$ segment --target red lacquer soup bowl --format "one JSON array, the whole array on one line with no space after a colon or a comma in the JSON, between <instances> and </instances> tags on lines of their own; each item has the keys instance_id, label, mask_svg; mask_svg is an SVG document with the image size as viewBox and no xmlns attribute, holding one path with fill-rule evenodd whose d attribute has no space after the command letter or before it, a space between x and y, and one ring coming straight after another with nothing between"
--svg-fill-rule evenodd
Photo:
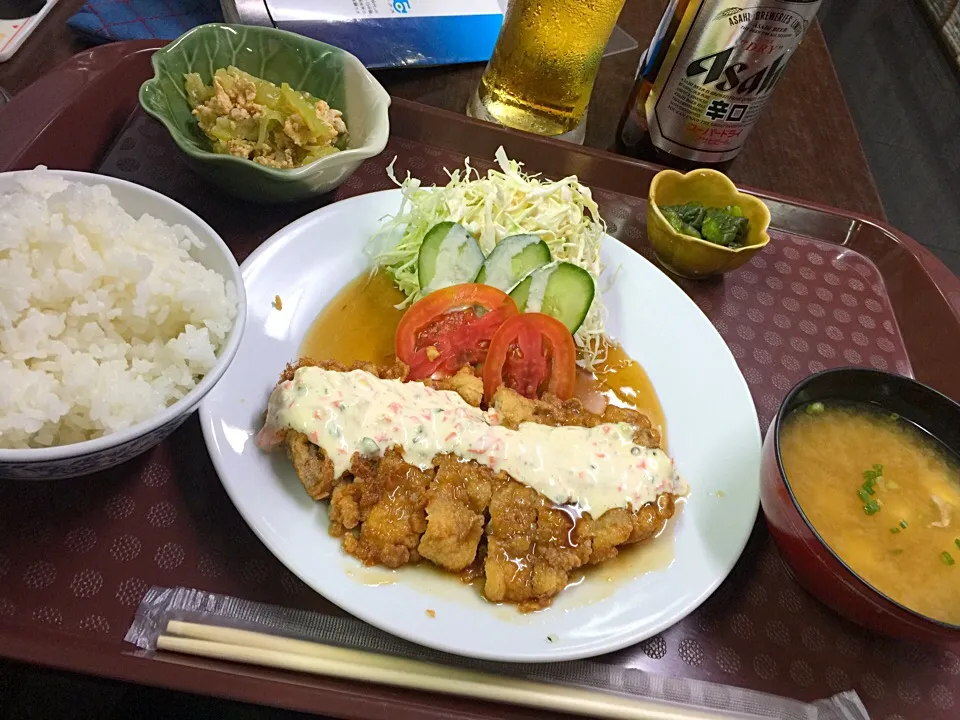
<instances>
[{"instance_id":1,"label":"red lacquer soup bowl","mask_svg":"<svg viewBox=\"0 0 960 720\"><path fill-rule=\"evenodd\" d=\"M798 408L814 402L848 402L868 404L906 419L936 438L950 451L960 457L960 405L938 392L909 378L867 369L841 368L812 375L799 383L785 399L765 438L761 474L761 503L771 533L786 563L799 582L812 594L847 619L885 635L939 643L960 641L960 626L948 624L920 614L896 602L860 578L825 542L804 514L791 488L780 458L780 434L785 419ZM948 570L956 573L956 582L960 583L960 551L954 549L959 561ZM960 518L957 522L960 537Z\"/></svg>"}]
</instances>

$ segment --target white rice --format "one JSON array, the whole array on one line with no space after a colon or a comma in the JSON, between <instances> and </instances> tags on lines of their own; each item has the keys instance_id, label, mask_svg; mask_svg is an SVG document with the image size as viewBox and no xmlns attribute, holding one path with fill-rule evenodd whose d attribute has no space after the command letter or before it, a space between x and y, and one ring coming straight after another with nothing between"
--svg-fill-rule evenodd
<instances>
[{"instance_id":1,"label":"white rice","mask_svg":"<svg viewBox=\"0 0 960 720\"><path fill-rule=\"evenodd\" d=\"M137 220L122 209L107 187L71 183L41 167L24 176L20 191L0 196L0 448L29 448L76 443L123 429L149 418L186 395L215 364L216 357L238 313L235 285L191 258L188 249L203 245L189 229L164 223L146 214Z\"/></svg>"}]
</instances>

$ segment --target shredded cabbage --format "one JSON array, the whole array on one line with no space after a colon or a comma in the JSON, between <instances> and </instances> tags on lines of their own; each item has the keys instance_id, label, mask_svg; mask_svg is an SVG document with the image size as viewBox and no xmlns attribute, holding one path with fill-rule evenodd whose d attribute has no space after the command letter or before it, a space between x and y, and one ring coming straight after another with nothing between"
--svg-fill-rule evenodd
<instances>
[{"instance_id":1,"label":"shredded cabbage","mask_svg":"<svg viewBox=\"0 0 960 720\"><path fill-rule=\"evenodd\" d=\"M449 182L444 187L421 187L421 181L408 175L402 182L397 179L391 162L387 169L388 176L402 189L401 207L368 242L367 251L377 267L384 267L407 298L401 307L411 304L422 296L417 273L417 259L420 246L427 231L441 221L454 221L466 227L475 237L486 256L505 237L521 233L537 234L546 242L555 260L562 260L576 264L590 272L597 284L597 291L587 316L574 337L580 350L580 364L591 369L605 354L604 330L606 311L600 298L599 278L601 271L600 252L605 226L589 188L580 184L575 175L553 182L522 173L520 163L509 159L501 146L494 155L500 170L491 169L483 176L466 160L464 170L447 171Z\"/></svg>"}]
</instances>

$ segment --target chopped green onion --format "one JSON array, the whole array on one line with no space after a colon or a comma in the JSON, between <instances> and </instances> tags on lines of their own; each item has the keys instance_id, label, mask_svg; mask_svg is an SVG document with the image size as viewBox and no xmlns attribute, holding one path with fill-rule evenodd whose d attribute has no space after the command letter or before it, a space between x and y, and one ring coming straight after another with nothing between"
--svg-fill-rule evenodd
<instances>
[{"instance_id":1,"label":"chopped green onion","mask_svg":"<svg viewBox=\"0 0 960 720\"><path fill-rule=\"evenodd\" d=\"M883 469L883 465L881 464L874 464L873 467L874 472L878 475L882 475Z\"/></svg>"},{"instance_id":2,"label":"chopped green onion","mask_svg":"<svg viewBox=\"0 0 960 720\"><path fill-rule=\"evenodd\" d=\"M861 500L866 503L869 499L870 493L862 487L858 491L858 495Z\"/></svg>"},{"instance_id":3,"label":"chopped green onion","mask_svg":"<svg viewBox=\"0 0 960 720\"><path fill-rule=\"evenodd\" d=\"M902 531L901 530L899 527L898 527L893 527L889 529L892 534L896 534Z\"/></svg>"},{"instance_id":4,"label":"chopped green onion","mask_svg":"<svg viewBox=\"0 0 960 720\"><path fill-rule=\"evenodd\" d=\"M894 422L898 421L900 418L899 414L894 413L890 413L889 415L888 413L888 419Z\"/></svg>"},{"instance_id":5,"label":"chopped green onion","mask_svg":"<svg viewBox=\"0 0 960 720\"><path fill-rule=\"evenodd\" d=\"M875 495L874 485L870 482L872 481L868 481L863 483L861 489L870 495Z\"/></svg>"},{"instance_id":6,"label":"chopped green onion","mask_svg":"<svg viewBox=\"0 0 960 720\"><path fill-rule=\"evenodd\" d=\"M812 414L821 413L825 410L825 405L821 402L815 402L808 405L806 409L807 412Z\"/></svg>"},{"instance_id":7,"label":"chopped green onion","mask_svg":"<svg viewBox=\"0 0 960 720\"><path fill-rule=\"evenodd\" d=\"M906 529L908 526L907 520L901 519L899 524L901 528Z\"/></svg>"},{"instance_id":8,"label":"chopped green onion","mask_svg":"<svg viewBox=\"0 0 960 720\"><path fill-rule=\"evenodd\" d=\"M880 503L876 500L872 499L865 503L864 508L864 512L868 515L874 514L880 510Z\"/></svg>"},{"instance_id":9,"label":"chopped green onion","mask_svg":"<svg viewBox=\"0 0 960 720\"><path fill-rule=\"evenodd\" d=\"M959 549L960 547L960 538L956 538L958 539L955 539L955 544Z\"/></svg>"},{"instance_id":10,"label":"chopped green onion","mask_svg":"<svg viewBox=\"0 0 960 720\"><path fill-rule=\"evenodd\" d=\"M874 470L867 470L863 472L863 478L866 483L875 483L878 475Z\"/></svg>"},{"instance_id":11,"label":"chopped green onion","mask_svg":"<svg viewBox=\"0 0 960 720\"><path fill-rule=\"evenodd\" d=\"M888 489L895 490L899 489L899 484L891 480L885 482Z\"/></svg>"},{"instance_id":12,"label":"chopped green onion","mask_svg":"<svg viewBox=\"0 0 960 720\"><path fill-rule=\"evenodd\" d=\"M955 561L949 552L943 551L940 556L944 563L948 565L954 565Z\"/></svg>"}]
</instances>

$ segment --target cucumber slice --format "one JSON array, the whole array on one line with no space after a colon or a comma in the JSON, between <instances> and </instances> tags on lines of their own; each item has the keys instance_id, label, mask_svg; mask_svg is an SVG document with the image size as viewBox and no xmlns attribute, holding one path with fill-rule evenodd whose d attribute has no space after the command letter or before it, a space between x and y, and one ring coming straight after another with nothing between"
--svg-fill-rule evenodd
<instances>
[{"instance_id":1,"label":"cucumber slice","mask_svg":"<svg viewBox=\"0 0 960 720\"><path fill-rule=\"evenodd\" d=\"M566 262L560 262L539 268L522 280L510 293L520 310L526 312L541 312L560 320L573 334L577 331L588 313L595 294L595 283L589 272L579 266Z\"/></svg>"},{"instance_id":2,"label":"cucumber slice","mask_svg":"<svg viewBox=\"0 0 960 720\"><path fill-rule=\"evenodd\" d=\"M531 234L520 234L505 237L486 258L475 282L486 284L507 292L531 272L551 262L552 256L548 246L539 236Z\"/></svg>"},{"instance_id":3,"label":"cucumber slice","mask_svg":"<svg viewBox=\"0 0 960 720\"><path fill-rule=\"evenodd\" d=\"M418 279L422 293L426 294L453 285L474 281L484 261L484 255L475 238L461 225L449 221L436 224L426 233L418 254Z\"/></svg>"}]
</instances>

